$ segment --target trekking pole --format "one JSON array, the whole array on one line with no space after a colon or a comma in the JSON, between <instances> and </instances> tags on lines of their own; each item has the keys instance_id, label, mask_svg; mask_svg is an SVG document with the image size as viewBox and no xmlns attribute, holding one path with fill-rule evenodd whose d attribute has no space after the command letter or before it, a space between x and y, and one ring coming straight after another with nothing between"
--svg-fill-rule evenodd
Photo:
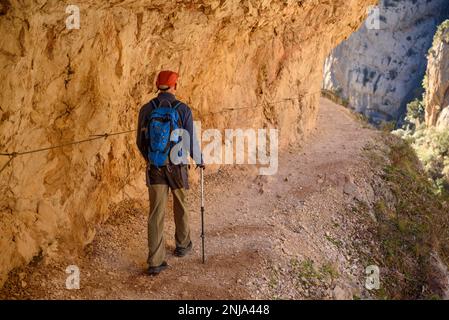
<instances>
[{"instance_id":1,"label":"trekking pole","mask_svg":"<svg viewBox=\"0 0 449 320\"><path fill-rule=\"evenodd\" d=\"M204 172L203 174L204 170L205 169L201 168L200 177L201 175L201 229L202 249L202 263L205 264L205 242L204 223Z\"/></svg>"}]
</instances>

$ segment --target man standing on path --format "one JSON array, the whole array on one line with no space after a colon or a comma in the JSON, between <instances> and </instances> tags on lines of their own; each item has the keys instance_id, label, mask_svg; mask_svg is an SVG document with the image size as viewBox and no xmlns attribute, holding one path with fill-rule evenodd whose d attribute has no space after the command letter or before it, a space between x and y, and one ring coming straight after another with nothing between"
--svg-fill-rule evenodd
<instances>
[{"instance_id":1,"label":"man standing on path","mask_svg":"<svg viewBox=\"0 0 449 320\"><path fill-rule=\"evenodd\" d=\"M191 109L184 103L176 99L175 94L177 86L178 74L171 71L161 71L157 77L156 85L159 92L158 96L142 107L140 111L138 121L137 146L147 163L146 176L147 185L149 189L150 209L148 224L148 239L149 253L147 262L149 266L148 271L149 275L156 275L168 267L165 257L164 218L169 189L173 196L176 248L173 254L178 257L184 257L192 248L192 242L190 237L189 218L186 197L189 188L188 179L188 169L187 160L180 163L174 163L171 150L178 139L174 133L174 129L181 129L187 134L189 143L189 154L194 158L194 150L193 119ZM204 164L200 155L196 165L204 170Z\"/></svg>"}]
</instances>

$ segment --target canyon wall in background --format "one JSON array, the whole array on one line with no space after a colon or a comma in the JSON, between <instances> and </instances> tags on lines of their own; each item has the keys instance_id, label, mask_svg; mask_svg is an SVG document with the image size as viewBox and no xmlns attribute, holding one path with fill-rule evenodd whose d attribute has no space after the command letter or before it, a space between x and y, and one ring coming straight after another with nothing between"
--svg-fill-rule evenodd
<instances>
[{"instance_id":1,"label":"canyon wall in background","mask_svg":"<svg viewBox=\"0 0 449 320\"><path fill-rule=\"evenodd\" d=\"M426 110L426 126L435 126L440 129L449 130L449 20L446 20L440 27L437 33L432 47L429 51L428 58L428 63L425 82L426 91L424 97L424 102Z\"/></svg>"},{"instance_id":2,"label":"canyon wall in background","mask_svg":"<svg viewBox=\"0 0 449 320\"><path fill-rule=\"evenodd\" d=\"M379 7L379 22L378 27L373 23L364 24L358 31L332 51L325 64L323 88L335 93L346 101L349 107L367 116L372 122L377 123L384 121L400 121L405 112L407 103L422 94L421 84L426 68L427 61L426 57L437 27L449 13L449 2L445 0L381 0ZM373 13L372 18L377 17Z\"/></svg>"}]
</instances>

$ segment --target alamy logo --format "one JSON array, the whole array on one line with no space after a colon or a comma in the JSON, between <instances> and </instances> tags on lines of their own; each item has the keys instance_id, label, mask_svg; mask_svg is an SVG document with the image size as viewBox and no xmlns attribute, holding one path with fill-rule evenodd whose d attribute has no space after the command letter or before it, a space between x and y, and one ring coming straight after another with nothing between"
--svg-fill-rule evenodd
<instances>
[{"instance_id":1,"label":"alamy logo","mask_svg":"<svg viewBox=\"0 0 449 320\"><path fill-rule=\"evenodd\" d=\"M70 275L66 278L66 289L71 290L80 289L80 271L78 266L74 265L71 265L66 268L65 272Z\"/></svg>"},{"instance_id":2,"label":"alamy logo","mask_svg":"<svg viewBox=\"0 0 449 320\"><path fill-rule=\"evenodd\" d=\"M368 30L379 30L380 28L380 8L377 6L369 6L367 10L368 16L365 22L365 25Z\"/></svg>"},{"instance_id":3,"label":"alamy logo","mask_svg":"<svg viewBox=\"0 0 449 320\"><path fill-rule=\"evenodd\" d=\"M76 30L80 29L80 10L78 6L76 5L68 5L65 11L69 16L65 19L66 27L69 30L78 29Z\"/></svg>"},{"instance_id":4,"label":"alamy logo","mask_svg":"<svg viewBox=\"0 0 449 320\"><path fill-rule=\"evenodd\" d=\"M193 143L191 143L191 138L189 132L184 129L176 129L171 134L171 141L177 141L178 137L182 139L170 149L170 159L173 164L189 163L189 152L192 147L192 157L196 163L201 163L201 155L200 146L202 146L203 159L205 164L238 165L246 164L253 165L259 165L259 175L273 175L277 173L278 167L278 163L279 133L277 129L255 129L251 128L243 129L207 129L201 132L201 124L198 120L194 126L197 130L193 131ZM198 136L197 131L203 133Z\"/></svg>"},{"instance_id":5,"label":"alamy logo","mask_svg":"<svg viewBox=\"0 0 449 320\"><path fill-rule=\"evenodd\" d=\"M365 284L366 289L371 290L377 289L376 290L380 289L380 270L378 266L374 265L369 265L365 270L366 277Z\"/></svg>"}]
</instances>

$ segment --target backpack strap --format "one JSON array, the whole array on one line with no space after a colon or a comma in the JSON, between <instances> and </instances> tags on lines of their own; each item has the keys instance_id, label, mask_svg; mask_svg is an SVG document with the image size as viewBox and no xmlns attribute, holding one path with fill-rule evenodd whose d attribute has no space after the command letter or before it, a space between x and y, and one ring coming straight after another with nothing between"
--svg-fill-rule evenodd
<instances>
[{"instance_id":1,"label":"backpack strap","mask_svg":"<svg viewBox=\"0 0 449 320\"><path fill-rule=\"evenodd\" d=\"M182 106L182 102L175 100L176 103L174 107L172 108L177 109L181 104Z\"/></svg>"},{"instance_id":2,"label":"backpack strap","mask_svg":"<svg viewBox=\"0 0 449 320\"><path fill-rule=\"evenodd\" d=\"M150 103L153 107L153 109L150 113L145 116L141 130L141 131L146 133L147 132L147 128L149 121L150 115L151 117L151 112L153 111L159 107L155 104L157 103L154 101L159 99L155 98L151 100Z\"/></svg>"},{"instance_id":3,"label":"backpack strap","mask_svg":"<svg viewBox=\"0 0 449 320\"><path fill-rule=\"evenodd\" d=\"M158 99L156 98L151 100L151 104L153 105L153 110L158 108L159 105L160 107L160 103ZM158 102L157 106L155 101L156 99L159 103Z\"/></svg>"},{"instance_id":4,"label":"backpack strap","mask_svg":"<svg viewBox=\"0 0 449 320\"><path fill-rule=\"evenodd\" d=\"M166 100L166 99L161 101L157 98L156 98L152 100L154 108L161 107L164 102L168 103L168 105L170 108L176 108L183 103L179 102L181 101L175 100L172 102L168 101L170 100ZM155 100L156 100L159 102L157 107L154 101ZM173 107L173 103L175 103L176 101L176 105Z\"/></svg>"},{"instance_id":5,"label":"backpack strap","mask_svg":"<svg viewBox=\"0 0 449 320\"><path fill-rule=\"evenodd\" d=\"M181 129L182 127L182 121L181 114L178 109L178 107L180 107L183 103L181 101L175 100L176 103L174 107L173 108L177 111L179 116L178 119L178 125Z\"/></svg>"},{"instance_id":6,"label":"backpack strap","mask_svg":"<svg viewBox=\"0 0 449 320\"><path fill-rule=\"evenodd\" d=\"M155 100L157 100L157 98L153 98L149 103L153 106L153 110L148 114L147 114L143 120L142 126L141 128L141 132L144 132L145 136L147 133L147 128L149 121L150 115L151 117L151 112L157 108L157 106Z\"/></svg>"},{"instance_id":7,"label":"backpack strap","mask_svg":"<svg viewBox=\"0 0 449 320\"><path fill-rule=\"evenodd\" d=\"M153 111L154 110L162 106L161 105L161 104L166 101L169 105L170 107L175 109L176 110L183 104L182 102L178 100L174 100L172 104L170 101L166 100L160 101L157 97L150 101L153 107ZM178 110L179 120L178 124L181 128L182 127L181 114ZM157 101L158 103L155 102ZM172 105L175 104L174 106Z\"/></svg>"},{"instance_id":8,"label":"backpack strap","mask_svg":"<svg viewBox=\"0 0 449 320\"><path fill-rule=\"evenodd\" d=\"M163 102L167 102L169 105L171 107L175 109L176 109L183 104L182 102L178 100L174 100L172 103L168 100L164 100L160 101L157 97L151 100L151 104L152 104L154 109L155 109L161 106ZM174 106L172 105L175 104ZM157 100L157 104L156 102Z\"/></svg>"}]
</instances>

